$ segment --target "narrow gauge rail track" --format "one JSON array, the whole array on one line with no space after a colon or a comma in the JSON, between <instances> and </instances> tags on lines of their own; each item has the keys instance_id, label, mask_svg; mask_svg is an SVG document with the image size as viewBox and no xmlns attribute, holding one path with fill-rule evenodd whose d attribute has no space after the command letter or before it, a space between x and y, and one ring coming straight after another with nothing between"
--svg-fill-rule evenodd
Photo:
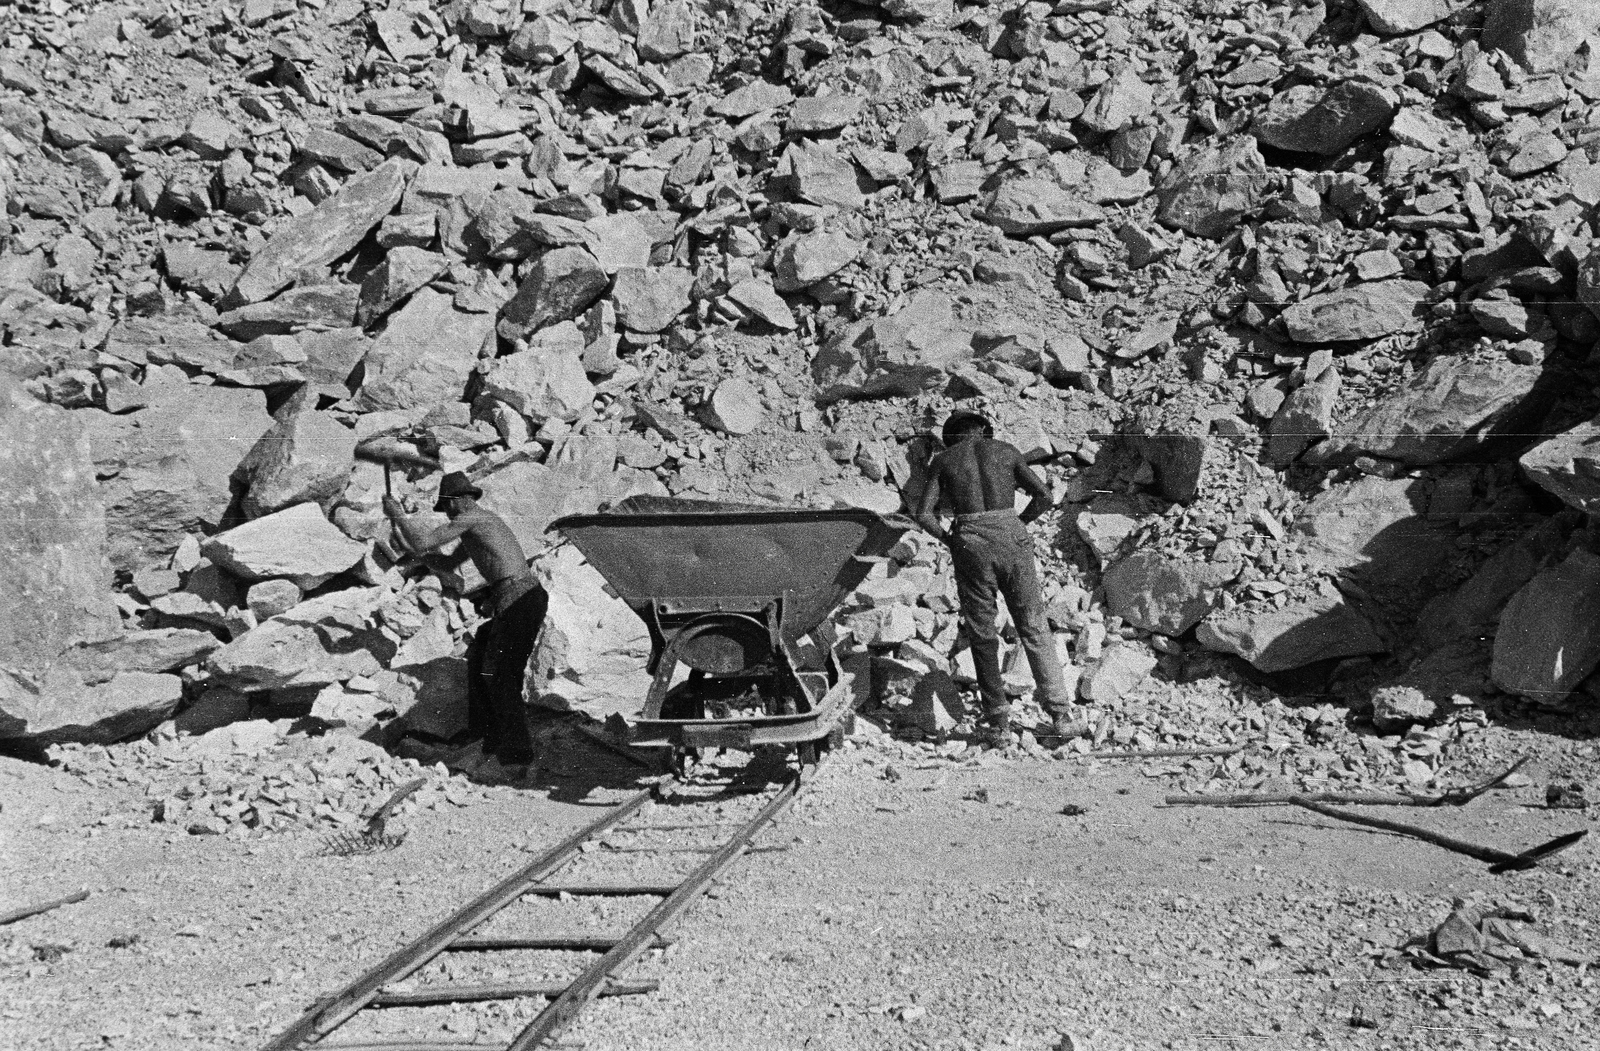
<instances>
[{"instance_id":1,"label":"narrow gauge rail track","mask_svg":"<svg viewBox=\"0 0 1600 1051\"><path fill-rule=\"evenodd\" d=\"M669 777L633 795L584 828L568 836L336 992L323 998L263 1047L263 1051L468 1051L475 1048L520 1051L552 1046L593 997L649 993L658 987L655 981L629 981L616 977L647 951L667 945L658 932L682 913L748 849L754 836L767 827L792 803L801 786L801 774L791 770L754 816L739 824L653 824L637 822L649 802L669 799L676 805L727 801L728 792L698 797L687 794L705 783ZM410 1039L328 1043L324 1039L362 1012L390 1007L443 1005L544 996L549 1002L508 1044ZM475 930L525 897L654 896L662 899L626 931L616 935L531 934L508 936L473 936ZM430 985L402 990L391 988L445 953L478 953L532 949L588 954L590 960L570 982L501 982L479 985ZM707 858L682 879L608 884L551 881L577 857L652 853L707 852ZM597 850L611 834L731 827L735 830L718 844L709 848L666 845Z\"/></svg>"}]
</instances>

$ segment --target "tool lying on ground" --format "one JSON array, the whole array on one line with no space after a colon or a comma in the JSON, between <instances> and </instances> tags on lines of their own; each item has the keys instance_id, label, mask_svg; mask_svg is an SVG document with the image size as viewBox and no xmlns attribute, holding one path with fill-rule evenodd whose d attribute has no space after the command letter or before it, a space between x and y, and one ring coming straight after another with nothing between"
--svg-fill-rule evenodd
<instances>
[{"instance_id":1,"label":"tool lying on ground","mask_svg":"<svg viewBox=\"0 0 1600 1051\"><path fill-rule=\"evenodd\" d=\"M648 627L653 649L647 667L654 678L627 743L636 747L669 747L680 762L712 746L750 751L767 744L796 745L802 763L814 762L824 748L842 738L852 708L850 688L835 650L830 614L913 525L909 520L861 509L807 510L634 496L605 513L564 517L548 527L565 535ZM674 679L681 666L687 670L683 682Z\"/></svg>"},{"instance_id":2,"label":"tool lying on ground","mask_svg":"<svg viewBox=\"0 0 1600 1051\"><path fill-rule=\"evenodd\" d=\"M1500 774L1471 786L1448 790L1437 795L1366 793L1304 793L1168 794L1164 800L1167 805L1206 805L1227 807L1261 805L1286 805L1300 799L1321 803L1434 807L1446 805L1461 806L1503 783L1529 760L1524 756Z\"/></svg>"},{"instance_id":3,"label":"tool lying on ground","mask_svg":"<svg viewBox=\"0 0 1600 1051\"><path fill-rule=\"evenodd\" d=\"M1587 835L1587 829L1566 834L1517 854L1475 844L1416 826L1346 812L1297 796L1290 799L1292 804L1331 818L1406 835L1490 863L1492 874L1534 867L1543 859L1571 847Z\"/></svg>"},{"instance_id":4,"label":"tool lying on ground","mask_svg":"<svg viewBox=\"0 0 1600 1051\"><path fill-rule=\"evenodd\" d=\"M48 912L63 906L83 901L90 897L87 889L57 899L0 913L0 926L6 925L36 915Z\"/></svg>"},{"instance_id":5,"label":"tool lying on ground","mask_svg":"<svg viewBox=\"0 0 1600 1051\"><path fill-rule=\"evenodd\" d=\"M393 834L386 832L386 823L398 804L415 792L426 782L427 778L418 778L407 782L397 788L369 819L365 828L361 830L346 830L329 835L324 841L327 852L336 856L345 856L393 849L403 844L405 833Z\"/></svg>"}]
</instances>

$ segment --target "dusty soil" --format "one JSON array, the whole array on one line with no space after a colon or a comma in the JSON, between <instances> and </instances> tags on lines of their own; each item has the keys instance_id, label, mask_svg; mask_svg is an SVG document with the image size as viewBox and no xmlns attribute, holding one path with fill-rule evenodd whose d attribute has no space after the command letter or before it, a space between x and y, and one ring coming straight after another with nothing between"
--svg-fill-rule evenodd
<instances>
[{"instance_id":1,"label":"dusty soil","mask_svg":"<svg viewBox=\"0 0 1600 1051\"><path fill-rule=\"evenodd\" d=\"M837 751L796 805L750 856L675 928L672 948L647 955L630 976L661 979L658 993L594 1003L571 1035L594 1049L789 1048L1510 1047L1592 1047L1594 982L1584 968L1534 960L1483 979L1462 971L1415 971L1396 948L1441 921L1457 896L1533 909L1548 933L1582 953L1599 954L1600 866L1588 842L1534 872L1490 876L1482 864L1418 842L1275 807L1252 810L1164 807L1161 798L1192 773L1170 763L1133 764L878 740ZM139 776L89 778L15 759L0 760L0 910L89 887L88 901L0 928L0 1046L10 1049L256 1047L310 1003L638 786L639 769L570 742L520 786L470 785L458 777L401 822L409 835L398 851L350 858L324 857L315 831L191 835L141 818ZM1492 726L1483 736L1481 771L1519 751L1538 750L1529 785L1490 794L1464 809L1385 814L1516 850L1593 823L1592 812L1544 809L1545 782L1595 779L1590 736L1554 737ZM383 1034L466 1040L506 1038L530 1018L538 1001L468 1007L389 1010L338 1035L347 1041ZM497 930L617 931L655 899L520 905L496 918ZM418 982L555 978L570 973L570 955L528 953L488 960L457 957L419 973ZM696 854L584 856L573 880L685 873ZM743 798L681 820L735 820L755 803Z\"/></svg>"}]
</instances>

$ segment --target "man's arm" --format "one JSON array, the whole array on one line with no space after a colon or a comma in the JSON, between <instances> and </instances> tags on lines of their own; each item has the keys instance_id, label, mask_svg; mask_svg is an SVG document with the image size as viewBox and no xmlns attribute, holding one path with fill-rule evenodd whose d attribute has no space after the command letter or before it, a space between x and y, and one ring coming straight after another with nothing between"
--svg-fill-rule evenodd
<instances>
[{"instance_id":1,"label":"man's arm","mask_svg":"<svg viewBox=\"0 0 1600 1051\"><path fill-rule=\"evenodd\" d=\"M1029 523L1037 519L1053 507L1051 491L1044 481L1030 468L1019 452L1016 452L1014 464L1014 474L1017 487L1029 494L1030 500L1019 516L1022 522Z\"/></svg>"},{"instance_id":2,"label":"man's arm","mask_svg":"<svg viewBox=\"0 0 1600 1051\"><path fill-rule=\"evenodd\" d=\"M939 466L936 460L929 468L927 480L912 517L924 530L948 544L951 538L949 533L939 522L936 511L940 496Z\"/></svg>"},{"instance_id":3,"label":"man's arm","mask_svg":"<svg viewBox=\"0 0 1600 1051\"><path fill-rule=\"evenodd\" d=\"M461 536L471 528L471 522L464 517L430 530L420 525L404 513L402 505L394 497L385 496L383 503L385 513L395 525L408 547L417 554L433 550Z\"/></svg>"}]
</instances>

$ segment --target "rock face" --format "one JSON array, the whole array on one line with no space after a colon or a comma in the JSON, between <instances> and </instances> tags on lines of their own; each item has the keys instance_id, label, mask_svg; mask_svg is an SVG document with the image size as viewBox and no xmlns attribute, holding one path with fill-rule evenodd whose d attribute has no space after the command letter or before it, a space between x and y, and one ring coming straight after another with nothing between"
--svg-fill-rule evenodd
<instances>
[{"instance_id":1,"label":"rock face","mask_svg":"<svg viewBox=\"0 0 1600 1051\"><path fill-rule=\"evenodd\" d=\"M399 203L405 187L408 163L394 159L366 174L353 179L312 209L282 225L248 263L225 300L225 306L235 307L264 300L291 284L297 274L313 268L325 267L352 249Z\"/></svg>"},{"instance_id":2,"label":"rock face","mask_svg":"<svg viewBox=\"0 0 1600 1051\"><path fill-rule=\"evenodd\" d=\"M1423 325L1419 309L1428 287L1420 282L1396 279L1355 285L1337 291L1321 293L1294 304L1284 311L1282 319L1291 338L1301 342L1322 343L1370 340L1397 333L1419 331Z\"/></svg>"},{"instance_id":3,"label":"rock face","mask_svg":"<svg viewBox=\"0 0 1600 1051\"><path fill-rule=\"evenodd\" d=\"M172 715L182 699L183 682L178 676L126 670L97 685L87 685L70 675L50 675L41 685L0 667L0 740L26 740L41 744L68 742L108 744L145 733Z\"/></svg>"},{"instance_id":4,"label":"rock face","mask_svg":"<svg viewBox=\"0 0 1600 1051\"><path fill-rule=\"evenodd\" d=\"M449 295L424 287L391 317L365 360L366 375L358 396L361 405L369 410L428 408L442 401L458 401L463 397L465 385L481 353L494 337L493 315L456 310Z\"/></svg>"},{"instance_id":5,"label":"rock face","mask_svg":"<svg viewBox=\"0 0 1600 1051\"><path fill-rule=\"evenodd\" d=\"M1600 510L1600 421L1590 421L1539 444L1525 454L1519 462L1529 479L1556 496L1569 506L1587 514Z\"/></svg>"},{"instance_id":6,"label":"rock face","mask_svg":"<svg viewBox=\"0 0 1600 1051\"><path fill-rule=\"evenodd\" d=\"M1196 630L1196 639L1209 650L1236 654L1260 670L1268 673L1288 670L1330 658L1382 653L1389 648L1365 618L1335 595L1318 595L1290 602L1282 608L1254 610L1243 607L1209 616Z\"/></svg>"},{"instance_id":7,"label":"rock face","mask_svg":"<svg viewBox=\"0 0 1600 1051\"><path fill-rule=\"evenodd\" d=\"M288 612L267 621L212 654L205 665L213 685L247 692L324 685L378 672L395 654L395 645L378 629L373 617L386 592L381 588L359 588L331 593L302 603Z\"/></svg>"},{"instance_id":8,"label":"rock face","mask_svg":"<svg viewBox=\"0 0 1600 1051\"><path fill-rule=\"evenodd\" d=\"M1485 51L1502 50L1528 69L1537 72L1559 72L1575 54L1584 39L1600 30L1600 10L1589 0L1491 0L1480 38L1480 45Z\"/></svg>"},{"instance_id":9,"label":"rock face","mask_svg":"<svg viewBox=\"0 0 1600 1051\"><path fill-rule=\"evenodd\" d=\"M1319 448L1319 459L1344 461L1364 453L1413 464L1433 464L1458 456L1479 445L1498 429L1519 419L1540 374L1540 367L1519 364L1498 353L1485 357L1435 357L1399 391L1360 414L1341 427L1341 435Z\"/></svg>"},{"instance_id":10,"label":"rock face","mask_svg":"<svg viewBox=\"0 0 1600 1051\"><path fill-rule=\"evenodd\" d=\"M1103 576L1108 610L1141 629L1171 636L1181 635L1210 613L1218 597L1218 588L1236 574L1236 567L1196 561L1171 559L1153 552L1138 552L1112 566Z\"/></svg>"},{"instance_id":11,"label":"rock face","mask_svg":"<svg viewBox=\"0 0 1600 1051\"><path fill-rule=\"evenodd\" d=\"M603 578L569 545L564 545L538 565L538 576L550 594L547 616L531 658L525 682L525 695L529 703L564 711L580 711L602 721L613 713L629 717L636 715L651 681L644 669L650 650L647 628L625 603L606 592Z\"/></svg>"},{"instance_id":12,"label":"rock face","mask_svg":"<svg viewBox=\"0 0 1600 1051\"><path fill-rule=\"evenodd\" d=\"M303 590L314 588L358 563L367 550L366 545L350 539L327 519L315 503L304 503L276 512L212 537L201 546L205 557L241 579L253 581L279 577L289 579Z\"/></svg>"},{"instance_id":13,"label":"rock face","mask_svg":"<svg viewBox=\"0 0 1600 1051\"><path fill-rule=\"evenodd\" d=\"M1422 483L1407 479L1390 480L1369 476L1333 486L1310 501L1298 514L1292 530L1310 563L1332 572L1353 574L1371 591L1403 590L1415 594L1432 571L1451 551L1451 533L1446 525L1428 516L1428 492Z\"/></svg>"},{"instance_id":14,"label":"rock face","mask_svg":"<svg viewBox=\"0 0 1600 1051\"><path fill-rule=\"evenodd\" d=\"M276 414L274 426L262 436L240 464L235 476L245 489L242 506L247 517L258 518L300 503L311 502L326 505L343 492L353 465L357 441L354 431L338 422L334 417L310 407L314 402L299 396L286 405Z\"/></svg>"},{"instance_id":15,"label":"rock face","mask_svg":"<svg viewBox=\"0 0 1600 1051\"><path fill-rule=\"evenodd\" d=\"M1559 564L1537 574L1512 597L1501 616L1495 634L1491 675L1495 684L1508 693L1547 699L1563 698L1600 663L1600 636L1593 628L1600 620L1600 557L1579 548Z\"/></svg>"},{"instance_id":16,"label":"rock face","mask_svg":"<svg viewBox=\"0 0 1600 1051\"><path fill-rule=\"evenodd\" d=\"M1293 87L1277 95L1254 121L1252 131L1262 144L1285 150L1330 155L1341 153L1357 139L1384 127L1397 110L1398 100L1392 92L1375 84L1357 81L1344 81L1325 90L1307 85Z\"/></svg>"},{"instance_id":17,"label":"rock face","mask_svg":"<svg viewBox=\"0 0 1600 1051\"><path fill-rule=\"evenodd\" d=\"M6 596L0 607L0 664L30 668L49 662L61 649L81 638L101 639L120 631L120 622L110 592L105 513L95 482L90 447L78 422L64 411L41 403L0 379L0 518L0 592Z\"/></svg>"},{"instance_id":18,"label":"rock face","mask_svg":"<svg viewBox=\"0 0 1600 1051\"><path fill-rule=\"evenodd\" d=\"M1265 205L1270 178L1254 138L1241 136L1221 145L1202 147L1184 159L1158 188L1158 219L1166 225L1212 239L1221 239L1235 230L1240 221Z\"/></svg>"}]
</instances>

